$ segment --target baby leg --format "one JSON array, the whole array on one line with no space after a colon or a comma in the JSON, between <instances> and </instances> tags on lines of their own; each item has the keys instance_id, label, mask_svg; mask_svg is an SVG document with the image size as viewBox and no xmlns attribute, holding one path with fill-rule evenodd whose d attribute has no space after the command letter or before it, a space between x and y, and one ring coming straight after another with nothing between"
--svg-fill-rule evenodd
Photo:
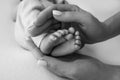
<instances>
[{"instance_id":1,"label":"baby leg","mask_svg":"<svg viewBox=\"0 0 120 80\"><path fill-rule=\"evenodd\" d=\"M62 37L64 36L69 33L68 32L67 30L59 30L55 32L47 35L48 36L45 36L41 42L39 47L42 53L43 51L43 54L47 54L51 53L51 52L54 48L55 47L60 44L64 42L66 40Z\"/></svg>"},{"instance_id":2,"label":"baby leg","mask_svg":"<svg viewBox=\"0 0 120 80\"><path fill-rule=\"evenodd\" d=\"M53 56L61 56L69 54L79 50L81 48L81 44L79 32L78 31L74 31L76 30L72 27L70 28L69 29L69 33L71 33L65 36L65 37L67 41L60 45L55 48L52 53Z\"/></svg>"}]
</instances>

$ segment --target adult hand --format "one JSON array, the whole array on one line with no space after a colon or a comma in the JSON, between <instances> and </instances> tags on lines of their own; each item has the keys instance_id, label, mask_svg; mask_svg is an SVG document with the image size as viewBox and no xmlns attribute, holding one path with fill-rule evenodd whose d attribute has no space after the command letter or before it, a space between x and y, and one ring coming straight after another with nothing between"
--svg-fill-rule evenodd
<instances>
[{"instance_id":1,"label":"adult hand","mask_svg":"<svg viewBox=\"0 0 120 80\"><path fill-rule=\"evenodd\" d=\"M107 31L106 30L104 27L104 25L100 22L93 16L89 13L88 12L81 9L77 6L68 4L56 4L54 6L53 2L48 5L52 5L47 7L42 6L42 3L44 3L44 1L42 2L38 0L26 0L21 3L20 10L19 9L20 16L19 16L22 22L26 29L24 30L28 30L25 32L27 32L32 36L36 36L42 33L48 29L53 22L53 17L57 20L63 22L75 22L79 24L74 26L77 26L77 29L79 29L81 33L81 36L84 42L87 43L93 43L101 41L106 37L103 36L105 36ZM64 0L57 0L57 1L57 3L64 3ZM56 11L55 10L60 10L58 11L57 12L60 14L56 14ZM52 16L52 12L53 10L53 14ZM59 11L62 11L62 13L60 12ZM32 5L30 4L31 2L32 4ZM56 1L56 0L53 0L55 1Z\"/></svg>"},{"instance_id":2,"label":"adult hand","mask_svg":"<svg viewBox=\"0 0 120 80\"><path fill-rule=\"evenodd\" d=\"M107 32L104 26L106 26L102 23L91 14L88 12L82 9L75 5L65 4L58 4L54 6L55 8L55 10L53 10L53 15L56 20L64 22L74 22L78 23L78 24L77 28L78 26L81 33L82 30L82 35L81 35L83 39L84 42L85 40L85 43L94 43L99 42L103 40L105 40L107 33L105 32Z\"/></svg>"},{"instance_id":3,"label":"adult hand","mask_svg":"<svg viewBox=\"0 0 120 80\"><path fill-rule=\"evenodd\" d=\"M47 60L48 65L47 66L48 70L61 77L69 78L67 79L69 80L98 80L101 76L101 78L106 74L102 74L103 72L103 68L101 68L107 66L102 64L104 63L102 63L97 60L87 56L76 54L75 53L73 54L62 57L56 58L48 56L44 56L43 58L46 62Z\"/></svg>"},{"instance_id":4,"label":"adult hand","mask_svg":"<svg viewBox=\"0 0 120 80\"><path fill-rule=\"evenodd\" d=\"M27 38L29 39L26 39L27 44L30 46L29 49L35 57L37 60L41 59L45 60L42 62L44 62L44 66L48 68L47 69L53 73L61 78L61 80L63 79L64 80L114 80L111 76L113 72L111 71L114 71L114 68L110 68L111 66L106 65L95 59L87 56L76 54L76 53L69 55L55 58L53 57L43 55L34 43L30 37ZM115 69L116 71L118 70L116 69Z\"/></svg>"},{"instance_id":5,"label":"adult hand","mask_svg":"<svg viewBox=\"0 0 120 80\"><path fill-rule=\"evenodd\" d=\"M18 8L18 14L21 20L21 22L23 25L26 31L27 33L28 31L28 34L32 36L36 36L46 31L50 25L56 22L55 19L53 19L52 13L53 7L50 6L53 6L55 4L64 4L68 3L64 0L23 0L20 4Z\"/></svg>"},{"instance_id":6,"label":"adult hand","mask_svg":"<svg viewBox=\"0 0 120 80\"><path fill-rule=\"evenodd\" d=\"M49 64L45 66L49 69L47 70L49 70L59 76L64 78L68 78L69 80L73 79L71 80L116 80L114 79L113 79L112 72L114 75L114 68L117 72L117 68L116 67L112 67L104 64L95 59L94 59L90 57L84 56L77 54L73 54L62 57L55 58L53 57L42 55L42 54L38 48L36 47L34 43L30 37L28 37L28 39L26 41L29 46L30 46L29 49L34 55L37 59L41 59L41 58L45 60L45 61ZM58 9L58 7L57 6L53 6L51 9L51 10ZM80 23L83 21L79 22Z\"/></svg>"}]
</instances>

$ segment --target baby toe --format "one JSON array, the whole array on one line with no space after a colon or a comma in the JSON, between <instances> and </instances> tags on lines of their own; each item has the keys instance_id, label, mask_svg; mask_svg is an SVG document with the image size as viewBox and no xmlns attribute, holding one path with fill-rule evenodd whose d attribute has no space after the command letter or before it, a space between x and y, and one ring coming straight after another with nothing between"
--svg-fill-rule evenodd
<instances>
[{"instance_id":1,"label":"baby toe","mask_svg":"<svg viewBox=\"0 0 120 80\"><path fill-rule=\"evenodd\" d=\"M66 41L67 40L69 40L73 39L73 34L69 34L65 36Z\"/></svg>"},{"instance_id":2,"label":"baby toe","mask_svg":"<svg viewBox=\"0 0 120 80\"><path fill-rule=\"evenodd\" d=\"M80 49L81 47L81 41L79 40L75 40L75 47L76 49Z\"/></svg>"},{"instance_id":3,"label":"baby toe","mask_svg":"<svg viewBox=\"0 0 120 80\"><path fill-rule=\"evenodd\" d=\"M70 32L68 30L64 29L65 36L66 35Z\"/></svg>"},{"instance_id":4,"label":"baby toe","mask_svg":"<svg viewBox=\"0 0 120 80\"><path fill-rule=\"evenodd\" d=\"M76 45L80 45L81 43L81 41L80 40L76 40L75 43Z\"/></svg>"},{"instance_id":5,"label":"baby toe","mask_svg":"<svg viewBox=\"0 0 120 80\"><path fill-rule=\"evenodd\" d=\"M50 40L54 41L58 39L57 38L55 35L51 35L49 36Z\"/></svg>"},{"instance_id":6,"label":"baby toe","mask_svg":"<svg viewBox=\"0 0 120 80\"><path fill-rule=\"evenodd\" d=\"M65 31L63 30L58 30L58 31L61 35L61 36L65 35Z\"/></svg>"},{"instance_id":7,"label":"baby toe","mask_svg":"<svg viewBox=\"0 0 120 80\"><path fill-rule=\"evenodd\" d=\"M73 46L75 47L75 50L79 50L80 48L80 46L78 45Z\"/></svg>"},{"instance_id":8,"label":"baby toe","mask_svg":"<svg viewBox=\"0 0 120 80\"><path fill-rule=\"evenodd\" d=\"M70 27L69 30L70 33L73 34L75 33L75 29L72 27Z\"/></svg>"},{"instance_id":9,"label":"baby toe","mask_svg":"<svg viewBox=\"0 0 120 80\"><path fill-rule=\"evenodd\" d=\"M80 36L76 36L75 38L76 40L80 40L82 38Z\"/></svg>"},{"instance_id":10,"label":"baby toe","mask_svg":"<svg viewBox=\"0 0 120 80\"><path fill-rule=\"evenodd\" d=\"M76 31L75 34L77 36L81 35L80 34L79 31Z\"/></svg>"},{"instance_id":11,"label":"baby toe","mask_svg":"<svg viewBox=\"0 0 120 80\"><path fill-rule=\"evenodd\" d=\"M75 42L75 46L79 46L79 50L80 49L83 47L81 40L77 39Z\"/></svg>"},{"instance_id":12,"label":"baby toe","mask_svg":"<svg viewBox=\"0 0 120 80\"><path fill-rule=\"evenodd\" d=\"M60 31L58 31L52 34L58 38L60 38L62 35Z\"/></svg>"}]
</instances>

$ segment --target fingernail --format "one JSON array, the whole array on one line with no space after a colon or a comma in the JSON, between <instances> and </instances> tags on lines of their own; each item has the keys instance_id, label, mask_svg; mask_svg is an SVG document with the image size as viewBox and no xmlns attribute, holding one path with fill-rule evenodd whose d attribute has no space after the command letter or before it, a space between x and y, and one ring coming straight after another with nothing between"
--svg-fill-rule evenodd
<instances>
[{"instance_id":1,"label":"fingernail","mask_svg":"<svg viewBox=\"0 0 120 80\"><path fill-rule=\"evenodd\" d=\"M59 16L62 15L62 12L57 10L53 10L53 15Z\"/></svg>"}]
</instances>

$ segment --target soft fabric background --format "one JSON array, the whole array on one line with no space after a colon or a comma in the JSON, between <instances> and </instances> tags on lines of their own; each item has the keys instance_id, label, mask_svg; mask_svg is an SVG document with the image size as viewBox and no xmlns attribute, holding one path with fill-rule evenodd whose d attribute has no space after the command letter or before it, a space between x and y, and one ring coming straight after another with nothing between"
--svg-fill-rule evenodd
<instances>
[{"instance_id":1,"label":"soft fabric background","mask_svg":"<svg viewBox=\"0 0 120 80\"><path fill-rule=\"evenodd\" d=\"M32 55L26 51L23 50L19 47L18 46L14 39L14 25L12 22L13 13L15 10L16 6L18 2L17 0L0 0L0 39L0 80L59 80L59 78L58 78L52 74L51 74L42 66L36 64L36 61ZM119 36L117 37L112 39L104 42L89 46L91 45L86 46L83 50L82 49L83 54L87 54L96 57L101 60L107 63L114 64L120 64L120 38ZM82 8L89 11L98 18L102 21L114 14L120 10L120 1L118 0L68 0L70 3L79 5Z\"/></svg>"}]
</instances>

